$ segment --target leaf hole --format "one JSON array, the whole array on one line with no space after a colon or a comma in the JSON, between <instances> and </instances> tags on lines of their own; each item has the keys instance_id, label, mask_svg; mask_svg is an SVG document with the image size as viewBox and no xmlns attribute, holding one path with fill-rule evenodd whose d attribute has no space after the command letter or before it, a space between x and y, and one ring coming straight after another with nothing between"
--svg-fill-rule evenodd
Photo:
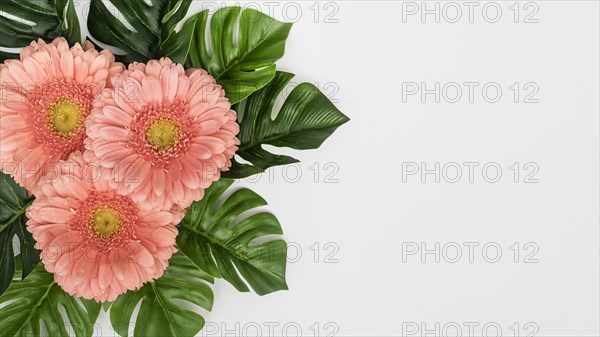
<instances>
[{"instance_id":1,"label":"leaf hole","mask_svg":"<svg viewBox=\"0 0 600 337\"><path fill-rule=\"evenodd\" d=\"M17 16L0 10L0 17L10 20L15 21L19 23L25 24L32 27L37 25L35 22L24 19ZM10 25L13 24L9 22L6 24Z\"/></svg>"},{"instance_id":2,"label":"leaf hole","mask_svg":"<svg viewBox=\"0 0 600 337\"><path fill-rule=\"evenodd\" d=\"M8 300L4 302L0 303L0 310L18 301L23 300L20 298L15 298Z\"/></svg>"},{"instance_id":3,"label":"leaf hole","mask_svg":"<svg viewBox=\"0 0 600 337\"><path fill-rule=\"evenodd\" d=\"M134 33L138 33L138 31L129 23L124 15L108 0L102 0L103 3L108 11L112 14L115 19L116 20L120 21L127 29Z\"/></svg>"},{"instance_id":4,"label":"leaf hole","mask_svg":"<svg viewBox=\"0 0 600 337\"><path fill-rule=\"evenodd\" d=\"M202 307L188 301L177 298L170 298L169 300L179 308L181 309L188 310L197 314L198 314L203 317L207 317L207 316L210 312Z\"/></svg>"},{"instance_id":5,"label":"leaf hole","mask_svg":"<svg viewBox=\"0 0 600 337\"><path fill-rule=\"evenodd\" d=\"M252 163L246 160L238 155L236 155L235 158L236 161L241 164L252 165Z\"/></svg>"},{"instance_id":6,"label":"leaf hole","mask_svg":"<svg viewBox=\"0 0 600 337\"><path fill-rule=\"evenodd\" d=\"M216 202L214 206L211 210L213 212L217 212L223 205L232 194L236 192L237 189L232 188L228 188L219 198L217 202Z\"/></svg>"},{"instance_id":7,"label":"leaf hole","mask_svg":"<svg viewBox=\"0 0 600 337\"><path fill-rule=\"evenodd\" d=\"M126 55L126 52L121 49L98 41L94 39L93 40L91 36L87 36L87 40L88 39L94 42L94 44L95 44L100 47L100 48L109 50L114 54L117 56L122 56Z\"/></svg>"},{"instance_id":8,"label":"leaf hole","mask_svg":"<svg viewBox=\"0 0 600 337\"><path fill-rule=\"evenodd\" d=\"M228 227L230 229L236 226L241 222L254 215L265 212L265 211L262 207L258 207L243 212L232 221L231 222Z\"/></svg>"},{"instance_id":9,"label":"leaf hole","mask_svg":"<svg viewBox=\"0 0 600 337\"><path fill-rule=\"evenodd\" d=\"M61 29L66 31L67 30L69 29L69 24L67 18L69 7L67 4L63 10L63 14L62 12L60 18L62 20L62 24ZM75 14L76 16L78 15L76 14Z\"/></svg>"},{"instance_id":10,"label":"leaf hole","mask_svg":"<svg viewBox=\"0 0 600 337\"><path fill-rule=\"evenodd\" d=\"M205 25L204 34L205 41L204 41L206 48L206 52L211 59L214 56L212 42L211 37L212 39L212 33L210 27L211 22L214 14L210 11L209 11Z\"/></svg>"},{"instance_id":11,"label":"leaf hole","mask_svg":"<svg viewBox=\"0 0 600 337\"><path fill-rule=\"evenodd\" d=\"M46 331L48 336L59 336L63 330L66 330L69 336L74 334L73 328L70 321L68 317L66 308L62 304L58 304L56 309L60 318L59 322L55 320L51 321L47 321L42 319L41 323L45 326L40 330ZM66 294L63 296L71 296Z\"/></svg>"},{"instance_id":12,"label":"leaf hole","mask_svg":"<svg viewBox=\"0 0 600 337\"><path fill-rule=\"evenodd\" d=\"M279 112L283 106L285 102L288 95L286 92L287 88L288 90L289 83L284 89L277 97L275 101L273 109L271 112L271 119L274 120L276 119Z\"/></svg>"},{"instance_id":13,"label":"leaf hole","mask_svg":"<svg viewBox=\"0 0 600 337\"><path fill-rule=\"evenodd\" d=\"M274 234L271 234L256 238L250 241L248 245L251 247L254 247L259 246L272 241L280 240L284 239L282 235Z\"/></svg>"},{"instance_id":14,"label":"leaf hole","mask_svg":"<svg viewBox=\"0 0 600 337\"><path fill-rule=\"evenodd\" d=\"M247 102L247 100L243 100L235 106L235 110L237 114L237 119L238 123L241 123L242 119L243 121L244 112L246 108Z\"/></svg>"},{"instance_id":15,"label":"leaf hole","mask_svg":"<svg viewBox=\"0 0 600 337\"><path fill-rule=\"evenodd\" d=\"M236 22L234 26L233 38L233 42L234 48L238 48L239 41L240 23L241 15L246 11L242 10L241 10L236 19Z\"/></svg>"},{"instance_id":16,"label":"leaf hole","mask_svg":"<svg viewBox=\"0 0 600 337\"><path fill-rule=\"evenodd\" d=\"M135 329L135 325L137 324L138 315L143 301L144 301L144 298L141 298L136 304L130 318L131 320L128 322L121 319L119 321L120 324L129 326L128 331L129 335L133 335L133 330Z\"/></svg>"}]
</instances>

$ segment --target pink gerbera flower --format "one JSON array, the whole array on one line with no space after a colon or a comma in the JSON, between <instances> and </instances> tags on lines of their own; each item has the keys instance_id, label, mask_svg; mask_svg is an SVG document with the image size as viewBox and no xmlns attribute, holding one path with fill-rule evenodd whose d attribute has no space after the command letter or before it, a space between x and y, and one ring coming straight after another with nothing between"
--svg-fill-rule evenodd
<instances>
[{"instance_id":1,"label":"pink gerbera flower","mask_svg":"<svg viewBox=\"0 0 600 337\"><path fill-rule=\"evenodd\" d=\"M72 295L101 302L114 301L119 294L138 289L145 283L161 277L168 264L168 260L176 250L174 246L177 233L175 222L180 220L183 214L160 210L142 211L130 197L122 195L110 187L106 180L98 178L97 172L85 163L80 153L74 153L68 160L57 165L58 175L41 182L34 201L27 211L28 222L27 227L36 241L35 248L42 250L42 261L47 271L54 273L55 281L66 291Z\"/></svg>"},{"instance_id":2,"label":"pink gerbera flower","mask_svg":"<svg viewBox=\"0 0 600 337\"><path fill-rule=\"evenodd\" d=\"M103 88L111 86L110 81L111 76L123 70L124 66L120 63L116 63L114 55L109 51L97 52L88 41L83 48L78 44L70 48L65 38L59 37L48 45L42 40L35 41L21 51L20 60L8 60L0 66L0 141L2 145L0 152L0 162L3 172L10 174L15 180L31 192L37 181L61 159L66 159L74 150L83 150L83 140L85 136L84 121L91 111L94 99Z\"/></svg>"},{"instance_id":3,"label":"pink gerbera flower","mask_svg":"<svg viewBox=\"0 0 600 337\"><path fill-rule=\"evenodd\" d=\"M239 131L235 113L223 90L206 71L199 69L188 70L166 58L159 61L153 60L146 64L132 63L127 70L115 77L115 88L105 90L86 123L88 138L85 142L87 160L110 170L117 188L124 193L131 193L132 199L141 204L143 208L169 208L174 204L185 209L195 200L202 199L204 189L220 178L220 171L228 169L240 141L235 137Z\"/></svg>"}]
</instances>

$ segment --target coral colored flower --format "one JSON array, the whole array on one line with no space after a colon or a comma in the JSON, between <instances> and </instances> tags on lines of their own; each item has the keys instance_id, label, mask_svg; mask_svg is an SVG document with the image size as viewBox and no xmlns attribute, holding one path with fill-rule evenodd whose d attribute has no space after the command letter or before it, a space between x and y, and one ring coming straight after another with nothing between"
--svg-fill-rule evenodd
<instances>
[{"instance_id":1,"label":"coral colored flower","mask_svg":"<svg viewBox=\"0 0 600 337\"><path fill-rule=\"evenodd\" d=\"M87 160L110 170L117 188L124 193L131 193L132 199L141 204L144 209L157 208L169 208L174 204L184 208L203 197L204 189L220 178L220 171L228 169L240 141L235 137L239 131L235 113L223 90L206 71L199 69L184 70L182 66L165 59L149 61L147 65L136 63L131 64L127 70L116 76L114 89L105 89L86 123L88 138L85 142L86 151L84 155Z\"/></svg>"},{"instance_id":2,"label":"coral colored flower","mask_svg":"<svg viewBox=\"0 0 600 337\"><path fill-rule=\"evenodd\" d=\"M40 178L57 162L68 157L73 151L82 150L85 133L84 121L91 111L94 101L103 88L111 86L110 77L122 71L125 67L120 63L116 63L114 56L110 51L97 52L89 42L82 48L78 43L70 49L67 40L61 37L48 44L41 40L35 41L21 51L20 60L8 60L0 66L0 158L2 170L31 192Z\"/></svg>"},{"instance_id":3,"label":"coral colored flower","mask_svg":"<svg viewBox=\"0 0 600 337\"><path fill-rule=\"evenodd\" d=\"M57 175L40 183L35 200L27 212L28 221L27 226L37 243L34 248L42 250L42 261L47 271L54 273L55 281L66 291L72 295L101 302L114 301L119 294L138 289L145 283L161 277L168 264L168 260L176 250L174 246L177 233L175 222L180 220L183 214L158 210L142 211L131 198L120 194L109 186L106 180L98 178L97 172L83 160L82 154L78 152L57 166Z\"/></svg>"}]
</instances>

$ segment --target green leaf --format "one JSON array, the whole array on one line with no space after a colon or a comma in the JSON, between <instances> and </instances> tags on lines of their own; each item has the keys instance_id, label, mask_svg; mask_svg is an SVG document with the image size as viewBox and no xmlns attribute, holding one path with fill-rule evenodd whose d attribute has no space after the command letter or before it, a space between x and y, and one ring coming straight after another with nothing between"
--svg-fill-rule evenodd
<instances>
[{"instance_id":1,"label":"green leaf","mask_svg":"<svg viewBox=\"0 0 600 337\"><path fill-rule=\"evenodd\" d=\"M242 100L271 81L275 75L276 69L275 62L283 56L285 49L285 42L293 24L280 22L262 13L252 9L243 10L239 7L226 7L215 12L210 21L210 47L206 42L209 11L205 10L194 17L196 21L194 38L187 63L188 67L203 68L216 78L217 82L223 86L230 101L234 104ZM236 39L236 30L238 34Z\"/></svg>"},{"instance_id":2,"label":"green leaf","mask_svg":"<svg viewBox=\"0 0 600 337\"><path fill-rule=\"evenodd\" d=\"M81 29L74 3L74 1L70 0L55 0L58 14L61 19L61 27L62 35L68 40L71 45L75 44L77 42L81 43Z\"/></svg>"},{"instance_id":3,"label":"green leaf","mask_svg":"<svg viewBox=\"0 0 600 337\"><path fill-rule=\"evenodd\" d=\"M27 46L34 40L41 38L48 42L59 36L64 36L72 44L81 41L81 32L73 1L71 0L2 0L0 4L0 11L15 17L11 18L1 16L0 25L0 47L11 48L21 48ZM19 58L18 54L6 52L0 52L0 62L10 59Z\"/></svg>"},{"instance_id":4,"label":"green leaf","mask_svg":"<svg viewBox=\"0 0 600 337\"><path fill-rule=\"evenodd\" d=\"M175 31L176 26L186 15L192 0L151 0L152 5L148 5L145 1L133 1L109 0L110 4L122 14L124 18L136 31L132 31L116 17L111 12L101 0L91 0L88 24L88 28L92 36L99 41L118 48L123 51L125 55L116 55L117 59L125 63L138 62L145 62L151 59L157 59L164 56L169 56L174 62L184 63L188 53L194 30L195 20L188 20L179 32Z\"/></svg>"},{"instance_id":5,"label":"green leaf","mask_svg":"<svg viewBox=\"0 0 600 337\"><path fill-rule=\"evenodd\" d=\"M249 288L241 278L240 273L257 294L262 295L281 290L287 290L285 277L287 246L284 240L274 240L259 244L256 240L264 240L266 235L282 235L281 225L272 213L262 212L252 215L233 225L235 219L245 212L267 204L265 200L255 193L248 189L237 190L218 207L219 200L234 181L226 179L222 179L212 184L206 191L203 199L192 204L180 226L177 242L179 249L199 267L213 276L226 279L239 291L248 292Z\"/></svg>"},{"instance_id":6,"label":"green leaf","mask_svg":"<svg viewBox=\"0 0 600 337\"><path fill-rule=\"evenodd\" d=\"M257 174L265 172L263 170L255 166L244 164L239 163L232 157L232 167L227 171L223 171L221 174L221 178L239 179L248 177Z\"/></svg>"},{"instance_id":7,"label":"green leaf","mask_svg":"<svg viewBox=\"0 0 600 337\"><path fill-rule=\"evenodd\" d=\"M28 195L26 190L16 184L10 176L0 172L0 294L4 293L13 279L15 272L15 253L13 247L13 239L16 234L20 242L20 254L19 259L22 270L21 275L23 280L29 274L40 261L40 252L34 248L35 241L32 236L26 229L27 218L25 216L25 211L34 199Z\"/></svg>"},{"instance_id":8,"label":"green leaf","mask_svg":"<svg viewBox=\"0 0 600 337\"><path fill-rule=\"evenodd\" d=\"M96 322L101 310L102 304L97 302L93 300L87 300L82 298L78 298L84 306L88 314L88 317L89 321L92 325ZM93 326L92 328L93 331Z\"/></svg>"},{"instance_id":9,"label":"green leaf","mask_svg":"<svg viewBox=\"0 0 600 337\"><path fill-rule=\"evenodd\" d=\"M206 282L214 283L214 279L194 265L184 254L177 253L169 261L169 266L162 277L154 282L145 284L139 291L127 293L118 297L110 309L110 319L114 330L121 336L129 336L129 325L135 308L141 300L141 303L134 330L134 336L145 337L188 337L196 335L205 324L204 318L193 311L185 308L172 300L182 300L201 307L207 310L212 310L214 297L211 289Z\"/></svg>"},{"instance_id":10,"label":"green leaf","mask_svg":"<svg viewBox=\"0 0 600 337\"><path fill-rule=\"evenodd\" d=\"M260 169L265 170L270 167L298 162L295 158L271 153L263 149L262 145L271 145L279 147L287 147L300 150L316 149L340 126L349 121L319 89L310 83L302 83L292 90L274 119L271 117L274 105L281 92L294 76L294 74L282 72L277 72L275 78L267 86L253 94L248 98L244 109L236 108L241 117L239 138L241 142L240 148L237 154ZM234 162L230 176L237 178L242 177L234 174L241 169Z\"/></svg>"},{"instance_id":11,"label":"green leaf","mask_svg":"<svg viewBox=\"0 0 600 337\"><path fill-rule=\"evenodd\" d=\"M112 305L112 302L104 302L103 304L102 302L102 307L105 312L109 312L108 311Z\"/></svg>"},{"instance_id":12,"label":"green leaf","mask_svg":"<svg viewBox=\"0 0 600 337\"><path fill-rule=\"evenodd\" d=\"M82 299L83 306L75 298L65 292L55 283L53 274L46 272L42 265L38 265L30 275L24 281L17 281L12 284L6 293L0 296L0 305L8 304L0 310L0 336L40 336L42 331L40 322L44 323L49 337L56 337L68 336L68 332L59 308L64 308L72 328L77 337L87 337L92 336L95 322L100 309L100 304Z\"/></svg>"}]
</instances>

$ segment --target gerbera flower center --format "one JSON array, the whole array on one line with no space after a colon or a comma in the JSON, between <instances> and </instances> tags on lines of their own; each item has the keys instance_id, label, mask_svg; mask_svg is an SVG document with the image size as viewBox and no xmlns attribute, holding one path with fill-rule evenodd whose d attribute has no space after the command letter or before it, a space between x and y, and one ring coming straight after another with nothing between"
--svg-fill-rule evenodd
<instances>
[{"instance_id":1,"label":"gerbera flower center","mask_svg":"<svg viewBox=\"0 0 600 337\"><path fill-rule=\"evenodd\" d=\"M60 99L49 108L49 121L52 128L58 135L66 137L76 132L81 124L83 119L82 107L77 103L71 100L65 99Z\"/></svg>"},{"instance_id":2,"label":"gerbera flower center","mask_svg":"<svg viewBox=\"0 0 600 337\"><path fill-rule=\"evenodd\" d=\"M172 120L164 118L159 118L151 123L147 129L146 134L147 141L153 146L161 150L172 146L176 143L179 137L179 129L175 123Z\"/></svg>"},{"instance_id":3,"label":"gerbera flower center","mask_svg":"<svg viewBox=\"0 0 600 337\"><path fill-rule=\"evenodd\" d=\"M166 103L153 103L145 106L141 109L140 113L136 114L130 126L132 135L130 140L128 146L144 157L145 160L151 162L156 167L168 167L172 160L185 156L195 135L195 130L191 127L193 122L188 115L189 107L184 103L176 99L175 101Z\"/></svg>"},{"instance_id":4,"label":"gerbera flower center","mask_svg":"<svg viewBox=\"0 0 600 337\"><path fill-rule=\"evenodd\" d=\"M84 121L91 112L97 89L94 85L60 80L54 80L37 86L26 94L34 131L35 143L44 145L50 155L59 155L62 159L66 159L70 153L76 150L82 150L85 131Z\"/></svg>"},{"instance_id":5,"label":"gerbera flower center","mask_svg":"<svg viewBox=\"0 0 600 337\"><path fill-rule=\"evenodd\" d=\"M84 244L91 247L101 254L105 253L116 247L121 247L131 240L135 240L135 228L137 221L137 214L139 209L133 201L128 197L114 194L114 192L102 192L92 191L80 207L76 215L69 224L70 229L77 231L81 234Z\"/></svg>"},{"instance_id":6,"label":"gerbera flower center","mask_svg":"<svg viewBox=\"0 0 600 337\"><path fill-rule=\"evenodd\" d=\"M117 234L122 225L121 217L117 211L111 208L105 207L97 210L91 214L90 224L95 233L100 237L104 239L112 237Z\"/></svg>"}]
</instances>

